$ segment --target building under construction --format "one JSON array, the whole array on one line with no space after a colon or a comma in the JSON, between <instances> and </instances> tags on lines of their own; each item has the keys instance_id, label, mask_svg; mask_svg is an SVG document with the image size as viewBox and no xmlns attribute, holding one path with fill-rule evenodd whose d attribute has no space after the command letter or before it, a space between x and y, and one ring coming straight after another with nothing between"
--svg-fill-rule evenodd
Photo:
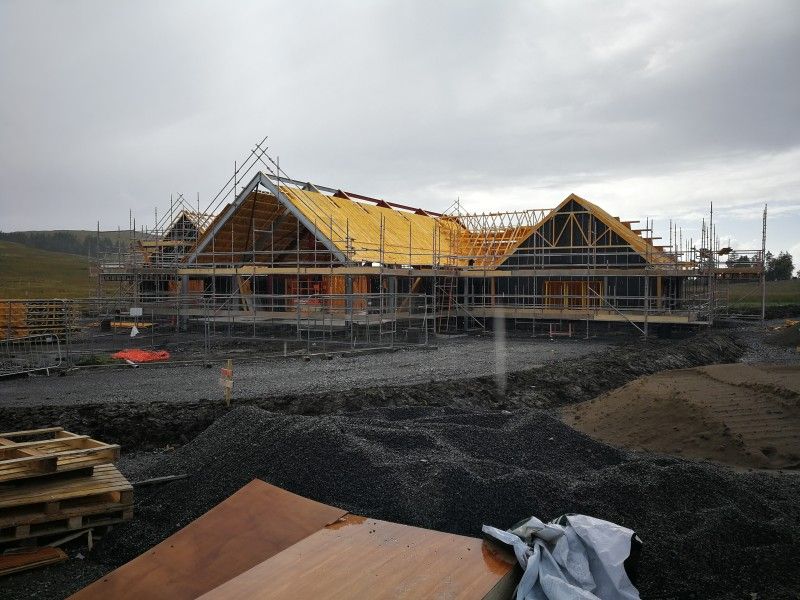
<instances>
[{"instance_id":1,"label":"building under construction","mask_svg":"<svg viewBox=\"0 0 800 600\"><path fill-rule=\"evenodd\" d=\"M512 328L557 335L601 323L631 325L646 335L652 327L709 325L726 313L725 297L717 283L724 279L764 279L764 248L740 251L720 246L711 217L702 223L700 240L687 239L671 224L666 241L654 236L650 222L627 221L572 193L552 208L482 214L464 213L459 206L438 213L288 177L259 146L204 211L180 198L152 229L132 240L131 247L99 261L99 292L136 306L156 303L186 328L193 323L222 323L254 331L282 330L302 338L380 339L386 335L418 340L431 334L490 328L497 318Z\"/></svg>"}]
</instances>

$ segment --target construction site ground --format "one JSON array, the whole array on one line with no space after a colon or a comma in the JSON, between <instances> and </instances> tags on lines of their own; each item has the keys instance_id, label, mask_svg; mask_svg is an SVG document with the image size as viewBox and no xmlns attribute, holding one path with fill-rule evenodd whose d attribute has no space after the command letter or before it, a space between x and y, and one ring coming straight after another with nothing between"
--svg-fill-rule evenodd
<instances>
[{"instance_id":1,"label":"construction site ground","mask_svg":"<svg viewBox=\"0 0 800 600\"><path fill-rule=\"evenodd\" d=\"M223 395L219 382L219 369L227 358L232 358L234 367L234 399L238 400L268 396L313 394L320 391L341 391L366 387L401 386L461 379L470 376L493 375L501 363L508 372L540 367L555 359L576 358L608 346L610 342L605 339L560 339L556 344L547 338L509 339L499 346L491 336L477 337L438 338L435 346L366 350L354 353L336 348L327 351L313 346L307 361L302 353L285 358L275 352L281 343L268 343L270 358L262 358L260 352L265 344L241 342L215 351L208 368L201 352L184 347L176 358L195 357L194 363L172 366L158 363L143 365L136 369L123 365L93 367L71 372L56 380L43 375L0 382L0 405L70 405L87 402L148 402L156 400L175 402L221 399Z\"/></svg>"},{"instance_id":2,"label":"construction site ground","mask_svg":"<svg viewBox=\"0 0 800 600\"><path fill-rule=\"evenodd\" d=\"M438 349L417 349L367 355L249 362L235 366L236 392L230 409L220 401L219 365L82 371L65 376L0 382L0 431L56 424L123 446L120 470L134 482L157 476L186 474L187 478L160 486L136 488L134 520L103 537L91 552L79 546L69 548L69 562L5 578L0 584L2 598L49 598L65 596L151 547L256 477L308 497L358 514L477 537L483 523L504 528L531 514L547 520L569 512L590 514L635 529L644 542L638 585L643 598L788 598L800 590L800 474L788 464L762 464L736 469L720 463L665 454L671 448L633 451L602 442L563 423L561 413L624 386L647 385L637 379L657 374L676 386L671 370L720 374L718 363L745 363L763 379L775 374L775 390L795 390L791 372L800 362L796 347L772 344L760 327L704 331L690 338L670 340L607 339L509 340L506 344L505 377L497 376L496 341L490 336L440 340ZM670 430L674 425L664 415L660 427ZM733 375L722 373L726 386Z\"/></svg>"}]
</instances>

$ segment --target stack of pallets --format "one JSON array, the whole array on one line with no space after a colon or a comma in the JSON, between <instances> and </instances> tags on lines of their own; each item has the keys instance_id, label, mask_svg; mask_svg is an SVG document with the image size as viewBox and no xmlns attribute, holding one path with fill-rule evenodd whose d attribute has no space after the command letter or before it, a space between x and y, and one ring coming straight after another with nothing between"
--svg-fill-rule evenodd
<instances>
[{"instance_id":1,"label":"stack of pallets","mask_svg":"<svg viewBox=\"0 0 800 600\"><path fill-rule=\"evenodd\" d=\"M74 302L69 300L0 300L0 339L7 339L18 338L41 334L48 334L61 335L76 329L76 321L78 312Z\"/></svg>"},{"instance_id":2,"label":"stack of pallets","mask_svg":"<svg viewBox=\"0 0 800 600\"><path fill-rule=\"evenodd\" d=\"M55 539L93 528L121 522L132 518L133 487L112 463L119 458L119 446L108 444L66 431L59 427L0 434L0 548L44 545Z\"/></svg>"}]
</instances>

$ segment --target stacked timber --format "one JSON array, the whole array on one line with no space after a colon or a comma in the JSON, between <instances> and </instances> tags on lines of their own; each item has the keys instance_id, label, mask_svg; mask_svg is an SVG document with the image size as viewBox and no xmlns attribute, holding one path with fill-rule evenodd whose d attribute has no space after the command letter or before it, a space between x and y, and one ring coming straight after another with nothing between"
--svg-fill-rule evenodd
<instances>
[{"instance_id":1,"label":"stacked timber","mask_svg":"<svg viewBox=\"0 0 800 600\"><path fill-rule=\"evenodd\" d=\"M9 339L26 337L34 335L61 335L74 330L77 313L74 303L67 300L0 300L0 339Z\"/></svg>"},{"instance_id":2,"label":"stacked timber","mask_svg":"<svg viewBox=\"0 0 800 600\"><path fill-rule=\"evenodd\" d=\"M0 549L43 546L57 538L71 537L94 528L119 523L132 518L133 487L113 464L119 457L120 447L66 431L59 427L44 429L0 433ZM0 556L0 575L3 562Z\"/></svg>"}]
</instances>

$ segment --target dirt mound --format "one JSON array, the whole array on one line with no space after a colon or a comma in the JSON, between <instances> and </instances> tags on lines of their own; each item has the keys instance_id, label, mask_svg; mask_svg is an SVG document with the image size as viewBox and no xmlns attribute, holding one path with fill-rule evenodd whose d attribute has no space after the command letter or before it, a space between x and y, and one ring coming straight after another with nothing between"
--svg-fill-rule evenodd
<instances>
[{"instance_id":1,"label":"dirt mound","mask_svg":"<svg viewBox=\"0 0 800 600\"><path fill-rule=\"evenodd\" d=\"M642 378L592 400L562 409L565 422L597 439L614 445L637 450L648 450L716 461L738 467L763 468L800 468L800 365L729 364L664 372Z\"/></svg>"},{"instance_id":2,"label":"dirt mound","mask_svg":"<svg viewBox=\"0 0 800 600\"><path fill-rule=\"evenodd\" d=\"M800 574L795 567L800 556L800 477L762 473L739 474L712 465L669 458L632 455L590 439L542 411L495 412L446 408L375 409L346 416L286 416L244 406L225 415L188 445L128 472L131 479L185 472L190 477L155 489L137 489L135 520L104 538L76 575L74 561L47 570L47 580L64 592L82 586L99 574L141 553L256 477L314 499L361 514L461 534L478 535L483 522L507 527L524 516L535 515L547 519L569 512L586 513L634 528L645 542L639 586L643 598L739 598L755 591L762 598L784 598L800 587ZM43 572L9 578L10 589L37 596Z\"/></svg>"},{"instance_id":3,"label":"dirt mound","mask_svg":"<svg viewBox=\"0 0 800 600\"><path fill-rule=\"evenodd\" d=\"M769 334L765 338L765 342L772 345L784 347L796 347L800 348L800 323L794 321L785 326Z\"/></svg>"}]
</instances>

